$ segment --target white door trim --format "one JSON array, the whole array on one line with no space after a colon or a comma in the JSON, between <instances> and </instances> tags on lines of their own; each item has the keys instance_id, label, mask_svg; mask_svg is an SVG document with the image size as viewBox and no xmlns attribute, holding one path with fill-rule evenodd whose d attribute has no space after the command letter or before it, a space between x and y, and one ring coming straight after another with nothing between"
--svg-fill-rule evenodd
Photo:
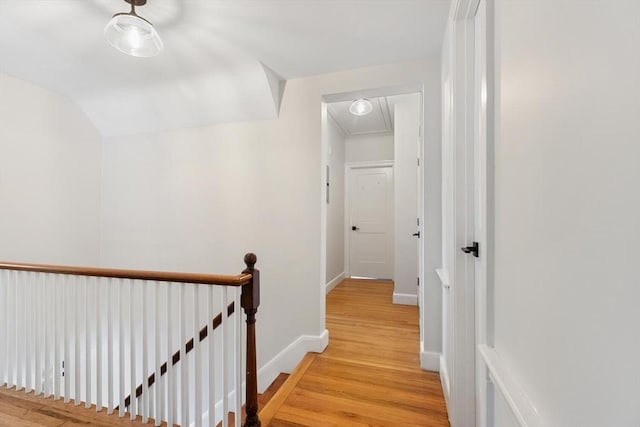
<instances>
[{"instance_id":1,"label":"white door trim","mask_svg":"<svg viewBox=\"0 0 640 427\"><path fill-rule=\"evenodd\" d=\"M491 232L489 220L490 210L488 191L492 181L489 176L490 152L488 145L492 143L493 125L493 93L494 81L490 61L493 56L492 35L493 27L487 24L491 10L487 0L480 0L475 15L474 60L475 68L472 83L475 94L473 116L476 120L474 124L474 137L476 148L474 178L475 217L474 222L474 236L476 241L481 242L482 255L476 263L475 274L476 384L476 427L488 427L490 414L488 382L490 377L480 349L488 343L488 293L487 289L490 261L493 253L492 241L489 237Z\"/></svg>"},{"instance_id":2,"label":"white door trim","mask_svg":"<svg viewBox=\"0 0 640 427\"><path fill-rule=\"evenodd\" d=\"M350 198L351 194L350 185L352 171L358 169L364 169L380 167L390 167L393 171L394 165L394 161L363 161L359 162L345 162L345 189L344 193L345 197L344 204L345 209L344 222L344 233L345 237L344 242L344 255L345 277L351 277L350 266L350 234L351 228L350 217L351 207Z\"/></svg>"},{"instance_id":3,"label":"white door trim","mask_svg":"<svg viewBox=\"0 0 640 427\"><path fill-rule=\"evenodd\" d=\"M486 394L479 387L486 375L478 368L480 356L477 345L486 341L487 308L486 278L487 256L487 234L476 235L475 230L481 220L484 226L480 228L486 232L487 216L486 208L487 182L481 175L487 171L487 150L485 145L474 151L478 135L476 125L480 112L476 107L476 93L475 57L476 53L475 26L486 24L476 22L476 16L481 0L453 0L448 26L448 51L442 57L449 60L448 76L451 92L452 107L449 116L443 110L443 117L448 117L449 137L452 148L451 156L443 167L449 168L450 177L453 181L451 188L452 194L445 194L452 202L453 234L446 237L451 240L447 250L451 265L446 272L450 280L447 329L450 356L446 356L451 366L444 367L448 372L449 393L448 397L449 415L453 427L485 427ZM480 242L480 260L461 253L460 248L471 244L474 240ZM477 220L460 209L472 209ZM484 211L477 211L473 204L478 204L477 208ZM478 179L478 188L473 184Z\"/></svg>"}]
</instances>

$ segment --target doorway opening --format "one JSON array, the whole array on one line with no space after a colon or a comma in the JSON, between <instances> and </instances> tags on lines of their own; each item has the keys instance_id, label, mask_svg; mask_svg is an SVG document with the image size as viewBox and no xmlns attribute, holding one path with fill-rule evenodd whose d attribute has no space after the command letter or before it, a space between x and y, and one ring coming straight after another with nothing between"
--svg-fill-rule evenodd
<instances>
[{"instance_id":1,"label":"doorway opening","mask_svg":"<svg viewBox=\"0 0 640 427\"><path fill-rule=\"evenodd\" d=\"M423 272L423 243L420 238L422 225L422 191L423 173L421 169L423 148L422 133L422 86L416 86L380 89L325 95L322 101L322 184L325 190L321 202L322 225L321 230L321 267L323 279L321 290L324 311L326 295L346 278L372 279L394 281L393 303L423 306L419 285ZM348 111L354 101L363 98L371 103L371 112L365 115L356 115ZM380 283L372 280L371 286Z\"/></svg>"}]
</instances>

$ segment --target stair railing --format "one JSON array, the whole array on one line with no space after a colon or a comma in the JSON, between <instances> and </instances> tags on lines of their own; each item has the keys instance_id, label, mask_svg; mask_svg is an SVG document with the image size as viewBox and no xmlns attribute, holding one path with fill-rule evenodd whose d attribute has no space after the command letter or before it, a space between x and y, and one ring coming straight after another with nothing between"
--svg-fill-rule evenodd
<instances>
[{"instance_id":1,"label":"stair railing","mask_svg":"<svg viewBox=\"0 0 640 427\"><path fill-rule=\"evenodd\" d=\"M74 267L0 262L0 385L58 399L100 411L105 408L109 414L116 412L121 418L128 414L132 420L139 417L146 422L201 426L218 424L229 425L229 411L235 413L235 426L240 426L243 382L245 387L245 427L259 426L257 396L255 317L259 303L259 271L255 269L256 255L247 253L244 260L246 267L240 275L217 275ZM242 307L246 318L246 330L242 324L242 317L236 307ZM242 350L246 332L246 355Z\"/></svg>"}]
</instances>

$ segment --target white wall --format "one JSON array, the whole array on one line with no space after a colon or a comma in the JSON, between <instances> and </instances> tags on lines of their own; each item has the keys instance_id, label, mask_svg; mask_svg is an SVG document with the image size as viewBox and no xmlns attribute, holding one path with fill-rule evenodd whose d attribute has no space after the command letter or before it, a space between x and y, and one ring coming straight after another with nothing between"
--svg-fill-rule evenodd
<instances>
[{"instance_id":1,"label":"white wall","mask_svg":"<svg viewBox=\"0 0 640 427\"><path fill-rule=\"evenodd\" d=\"M280 116L277 120L228 124L109 139L105 141L103 152L103 181L102 264L112 266L234 273L240 271L243 253L250 250L258 254L258 267L262 269L262 302L258 315L258 362L261 367L303 334L320 335L323 331L325 271L320 267L321 211L324 192L324 167L321 163L321 95L416 83L431 87L439 83L439 57L426 60L354 70L289 81L283 96ZM428 265L439 266L440 171L439 110L430 109L424 120L435 127L425 140L429 165L426 179L431 183L425 196L430 224L425 229L429 238ZM440 311L428 312L428 322L439 325ZM440 288L434 273L424 285L428 288ZM439 351L439 338L428 337L434 351Z\"/></svg>"},{"instance_id":2,"label":"white wall","mask_svg":"<svg viewBox=\"0 0 640 427\"><path fill-rule=\"evenodd\" d=\"M390 160L394 160L394 140L393 133L376 133L372 134L353 135L346 138L346 162L352 162L379 161Z\"/></svg>"},{"instance_id":3,"label":"white wall","mask_svg":"<svg viewBox=\"0 0 640 427\"><path fill-rule=\"evenodd\" d=\"M0 260L96 266L99 262L100 174L100 135L78 107L65 97L6 75L0 73L0 236Z\"/></svg>"},{"instance_id":4,"label":"white wall","mask_svg":"<svg viewBox=\"0 0 640 427\"><path fill-rule=\"evenodd\" d=\"M638 267L638 243L640 239L640 142L640 57L637 53L640 42L640 4L636 1L541 0L537 1L500 2L501 114L500 136L495 148L495 347L548 426L623 427L640 425L640 336L637 329L640 324L640 271Z\"/></svg>"},{"instance_id":5,"label":"white wall","mask_svg":"<svg viewBox=\"0 0 640 427\"><path fill-rule=\"evenodd\" d=\"M416 93L396 98L394 120L394 232L394 303L417 304L417 287L418 267L417 261L418 239L411 235L418 230L417 219L417 190L418 168L417 164L420 117L420 96Z\"/></svg>"},{"instance_id":6,"label":"white wall","mask_svg":"<svg viewBox=\"0 0 640 427\"><path fill-rule=\"evenodd\" d=\"M327 220L326 271L327 291L336 286L344 276L345 270L345 218L345 136L332 118L328 115L329 119L327 122L329 150L328 154L330 191L330 198L327 207Z\"/></svg>"}]
</instances>

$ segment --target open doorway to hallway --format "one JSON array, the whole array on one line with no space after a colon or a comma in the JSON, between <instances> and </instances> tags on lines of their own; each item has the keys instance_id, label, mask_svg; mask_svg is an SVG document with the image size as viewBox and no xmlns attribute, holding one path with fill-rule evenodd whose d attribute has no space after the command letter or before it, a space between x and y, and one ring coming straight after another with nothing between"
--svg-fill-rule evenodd
<instances>
[{"instance_id":1,"label":"open doorway to hallway","mask_svg":"<svg viewBox=\"0 0 640 427\"><path fill-rule=\"evenodd\" d=\"M409 91L377 91L379 96L365 96L360 93L329 95L323 105L323 151L326 191L324 195L326 225L324 241L326 288L327 293L345 278L389 280L394 282L393 303L419 306L418 286L421 264L420 224L421 210L421 173L420 168L421 146L422 93L417 90ZM366 115L357 109L362 107Z\"/></svg>"},{"instance_id":2,"label":"open doorway to hallway","mask_svg":"<svg viewBox=\"0 0 640 427\"><path fill-rule=\"evenodd\" d=\"M322 98L322 185L325 189L321 201L321 273L324 278L319 295L323 311L321 321L326 325L325 308L327 294L339 283L346 278L386 279L392 288L389 298L389 304L419 306L419 354L422 369L437 371L438 353L428 359L425 349L425 289L417 285L424 282L424 255L423 187L425 174L423 167L423 85L415 85L327 95ZM371 101L371 113L364 118L348 113L352 103L362 97ZM379 282L369 281L369 286L372 290Z\"/></svg>"}]
</instances>

